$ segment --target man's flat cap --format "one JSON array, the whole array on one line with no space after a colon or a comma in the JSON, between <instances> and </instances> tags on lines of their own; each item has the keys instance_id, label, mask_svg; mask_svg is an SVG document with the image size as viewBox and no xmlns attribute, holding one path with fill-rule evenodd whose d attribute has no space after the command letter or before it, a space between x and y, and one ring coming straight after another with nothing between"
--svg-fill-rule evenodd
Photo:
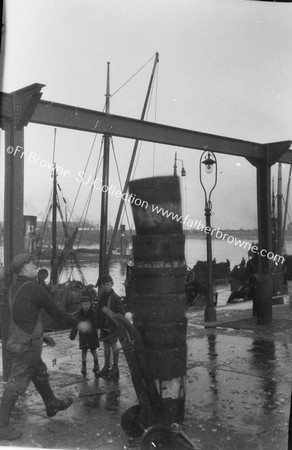
<instances>
[{"instance_id":1,"label":"man's flat cap","mask_svg":"<svg viewBox=\"0 0 292 450\"><path fill-rule=\"evenodd\" d=\"M85 296L85 295L81 297L79 302L82 303L88 302L91 303L91 298L89 296Z\"/></svg>"},{"instance_id":2,"label":"man's flat cap","mask_svg":"<svg viewBox=\"0 0 292 450\"><path fill-rule=\"evenodd\" d=\"M27 253L22 253L17 255L14 257L11 265L13 272L18 273L23 266L28 263L34 260L34 256L30 253L25 252Z\"/></svg>"}]
</instances>

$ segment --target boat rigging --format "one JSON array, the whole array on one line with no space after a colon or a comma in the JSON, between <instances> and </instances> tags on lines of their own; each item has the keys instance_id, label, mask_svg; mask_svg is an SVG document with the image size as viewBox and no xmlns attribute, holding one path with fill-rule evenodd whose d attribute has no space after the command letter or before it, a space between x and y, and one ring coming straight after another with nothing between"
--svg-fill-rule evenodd
<instances>
[{"instance_id":1,"label":"boat rigging","mask_svg":"<svg viewBox=\"0 0 292 450\"><path fill-rule=\"evenodd\" d=\"M52 205L49 209L52 211L52 235L51 276L50 278L52 285L57 283L65 263L64 261L66 257L73 258L75 266L80 269L81 278L84 280L78 259L78 249L72 249L76 238L81 220L85 222L91 197L94 187L94 183L97 178L98 170L102 165L102 186L110 186L109 178L110 158L110 149L112 142L112 137L108 134L103 135L100 153L96 166L94 177L89 176L86 183L81 182L74 203L73 210L80 192L81 185L91 183L91 190L82 215L78 225L75 225L73 231L71 221L73 209L68 220L64 223L62 213L58 199L57 189L58 185L57 180L57 173L55 159L56 135L55 129L54 140L54 144L53 169L52 173L53 181ZM109 190L101 189L100 231L99 240L99 250L94 254L99 255L99 271L98 280L104 275L108 273L111 259L114 254L115 244L123 209L126 205L125 199L124 195L120 196L120 202L110 242L108 244L108 224ZM150 97L152 91L155 74L159 60L159 56L156 52L154 59L154 63L141 116L141 120L145 120ZM136 160L139 140L136 140L133 149L123 189L121 188L122 193L126 194ZM57 210L61 216L64 232L64 247L61 255L58 254L57 241ZM110 63L107 63L106 99L105 108L105 113L110 114L110 100L112 96L110 93ZM84 179L89 160L91 156L93 148L97 135L96 133L94 140L85 168L84 172L79 172L82 176L82 180ZM96 286L99 284L97 279Z\"/></svg>"}]
</instances>

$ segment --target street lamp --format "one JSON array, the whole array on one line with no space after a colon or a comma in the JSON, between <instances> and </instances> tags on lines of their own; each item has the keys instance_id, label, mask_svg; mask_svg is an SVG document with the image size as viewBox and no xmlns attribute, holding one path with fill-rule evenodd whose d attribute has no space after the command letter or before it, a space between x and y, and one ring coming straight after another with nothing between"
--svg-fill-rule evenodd
<instances>
[{"instance_id":1,"label":"street lamp","mask_svg":"<svg viewBox=\"0 0 292 450\"><path fill-rule=\"evenodd\" d=\"M205 322L216 322L216 310L214 305L213 292L212 260L211 225L211 209L212 211L211 195L217 183L217 161L216 157L214 153L210 151L204 151L201 156L200 159L199 171L200 175L200 182L204 191L205 199L205 206L206 228L205 227L207 250L207 304L205 310ZM214 181L211 186L208 194L202 180L202 168L204 165L207 174L213 174Z\"/></svg>"},{"instance_id":2,"label":"street lamp","mask_svg":"<svg viewBox=\"0 0 292 450\"><path fill-rule=\"evenodd\" d=\"M180 161L182 164L181 172L181 176L184 177L186 176L186 172L184 166L183 160L177 158L177 152L175 152L174 169L174 174L176 177L177 173L177 161Z\"/></svg>"}]
</instances>

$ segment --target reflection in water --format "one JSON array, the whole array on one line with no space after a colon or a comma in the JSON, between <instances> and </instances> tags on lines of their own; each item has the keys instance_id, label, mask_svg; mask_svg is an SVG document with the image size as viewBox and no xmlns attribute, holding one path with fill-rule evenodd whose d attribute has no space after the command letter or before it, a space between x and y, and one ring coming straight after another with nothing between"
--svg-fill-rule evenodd
<instances>
[{"instance_id":1,"label":"reflection in water","mask_svg":"<svg viewBox=\"0 0 292 450\"><path fill-rule=\"evenodd\" d=\"M105 394L105 389L104 389L98 384L96 382L94 386L91 380L89 383L86 377L83 381L82 383L79 396L85 407L94 408L94 407L98 407L100 404L101 399Z\"/></svg>"},{"instance_id":2,"label":"reflection in water","mask_svg":"<svg viewBox=\"0 0 292 450\"><path fill-rule=\"evenodd\" d=\"M218 381L217 376L218 364L217 359L218 355L216 351L216 334L211 333L207 335L208 341L208 352L210 364L209 367L210 387L211 393L212 391L213 400L215 405L218 405ZM213 410L213 416L214 420L219 421L220 417L219 418L218 413L217 408Z\"/></svg>"},{"instance_id":3,"label":"reflection in water","mask_svg":"<svg viewBox=\"0 0 292 450\"><path fill-rule=\"evenodd\" d=\"M229 259L232 267L240 261L242 257L242 249L235 246L231 245L225 241L221 241L217 239L214 243L214 257L218 261ZM114 291L120 296L125 296L125 289L124 285L126 276L126 271L127 259L113 259L110 265L110 272L114 282ZM185 249L186 261L187 265L192 267L198 260L205 260L205 239L186 239ZM96 284L98 277L98 257L97 260L92 262L84 261L79 261L82 272L86 280L87 284ZM218 293L218 306L225 305L230 294L230 288L227 281L224 283L215 284L215 288ZM81 279L77 269L77 268L72 265L68 264L61 277L61 282L67 281L69 276L76 281ZM50 271L49 261L42 261L40 268L45 268Z\"/></svg>"},{"instance_id":4,"label":"reflection in water","mask_svg":"<svg viewBox=\"0 0 292 450\"><path fill-rule=\"evenodd\" d=\"M214 400L218 399L218 395L217 376L217 361L216 359L218 355L216 352L216 335L214 334L209 334L208 337L208 353L210 362L210 366L209 375L211 380L211 384L210 386L214 396Z\"/></svg>"},{"instance_id":5,"label":"reflection in water","mask_svg":"<svg viewBox=\"0 0 292 450\"><path fill-rule=\"evenodd\" d=\"M96 378L93 380L88 381L86 377L83 379L81 387L79 396L85 407L91 408L102 407L108 410L117 410L120 405L120 393L121 393L119 381L117 380L111 380L100 378Z\"/></svg>"},{"instance_id":6,"label":"reflection in water","mask_svg":"<svg viewBox=\"0 0 292 450\"><path fill-rule=\"evenodd\" d=\"M107 382L107 391L108 393L105 398L106 402L105 405L105 409L110 410L116 410L119 408L120 398L120 388L119 381L117 380L111 380Z\"/></svg>"},{"instance_id":7,"label":"reflection in water","mask_svg":"<svg viewBox=\"0 0 292 450\"><path fill-rule=\"evenodd\" d=\"M276 358L275 351L275 342L273 341L259 339L255 339L252 344L251 350L253 353L253 357L251 361L252 367L256 369L262 380L262 385L265 396L265 400L263 405L263 409L272 409L277 407L277 382L274 377L274 362Z\"/></svg>"}]
</instances>

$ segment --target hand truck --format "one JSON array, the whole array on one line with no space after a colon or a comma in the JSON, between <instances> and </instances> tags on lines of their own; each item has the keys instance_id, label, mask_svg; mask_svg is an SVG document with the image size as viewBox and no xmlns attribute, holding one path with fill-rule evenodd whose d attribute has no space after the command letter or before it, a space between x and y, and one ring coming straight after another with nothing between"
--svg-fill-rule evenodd
<instances>
[{"instance_id":1,"label":"hand truck","mask_svg":"<svg viewBox=\"0 0 292 450\"><path fill-rule=\"evenodd\" d=\"M171 450L187 449L185 448L196 449L195 445L191 439L176 424L172 427L168 420L166 411L162 400L159 394L155 381L148 363L145 358L144 344L140 335L127 318L120 314L116 314L107 307L103 307L102 310L115 324L118 337L128 364L133 384L138 400L138 404L127 409L123 414L121 418L121 426L126 434L133 438L137 438L141 437L140 446L140 450L159 449Z\"/></svg>"}]
</instances>

